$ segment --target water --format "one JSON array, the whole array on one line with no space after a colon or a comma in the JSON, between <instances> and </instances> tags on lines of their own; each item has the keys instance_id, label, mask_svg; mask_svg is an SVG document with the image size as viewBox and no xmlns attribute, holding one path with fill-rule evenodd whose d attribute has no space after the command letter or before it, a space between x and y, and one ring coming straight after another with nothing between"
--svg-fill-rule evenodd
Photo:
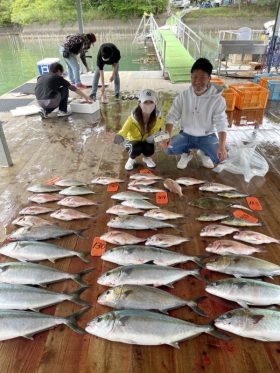
<instances>
[{"instance_id":1,"label":"water","mask_svg":"<svg viewBox=\"0 0 280 373\"><path fill-rule=\"evenodd\" d=\"M59 46L63 38L54 36L53 38L44 39L36 35L28 39L24 39L17 35L11 35L0 38L0 95L9 91L38 75L37 62L43 58L52 57L58 57L63 64L65 65L62 57L59 52ZM119 37L114 40L110 39L110 42L115 43L121 52L120 71L160 70L159 62L147 63L144 60L150 59L155 53L153 46L149 43L148 48L144 48L144 44L132 44L133 34L125 36ZM108 42L108 40L103 40L99 37L99 41L89 51L88 55L92 55L92 58L87 60L89 67L94 69L97 54L99 46L104 42ZM106 69L111 69L109 65Z\"/></svg>"}]
</instances>

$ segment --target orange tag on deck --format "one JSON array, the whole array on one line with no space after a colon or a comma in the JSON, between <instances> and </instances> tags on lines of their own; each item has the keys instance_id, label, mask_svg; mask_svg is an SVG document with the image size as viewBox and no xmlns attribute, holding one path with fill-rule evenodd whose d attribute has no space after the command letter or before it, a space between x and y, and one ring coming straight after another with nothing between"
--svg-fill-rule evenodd
<instances>
[{"instance_id":1,"label":"orange tag on deck","mask_svg":"<svg viewBox=\"0 0 280 373\"><path fill-rule=\"evenodd\" d=\"M107 191L110 192L114 192L118 191L119 187L119 183L115 182L117 183L114 183L108 184Z\"/></svg>"},{"instance_id":2,"label":"orange tag on deck","mask_svg":"<svg viewBox=\"0 0 280 373\"><path fill-rule=\"evenodd\" d=\"M47 185L54 185L55 183L56 182L60 180L60 177L56 176L53 176L52 178L47 181L46 182Z\"/></svg>"},{"instance_id":3,"label":"orange tag on deck","mask_svg":"<svg viewBox=\"0 0 280 373\"><path fill-rule=\"evenodd\" d=\"M168 197L167 192L157 192L156 195L156 203L159 204L168 204Z\"/></svg>"},{"instance_id":4,"label":"orange tag on deck","mask_svg":"<svg viewBox=\"0 0 280 373\"><path fill-rule=\"evenodd\" d=\"M154 175L154 173L148 169L142 169L138 172L141 174L147 174Z\"/></svg>"},{"instance_id":5,"label":"orange tag on deck","mask_svg":"<svg viewBox=\"0 0 280 373\"><path fill-rule=\"evenodd\" d=\"M102 240L98 237L95 237L92 244L91 253L92 256L102 256L106 249L106 241Z\"/></svg>"},{"instance_id":6,"label":"orange tag on deck","mask_svg":"<svg viewBox=\"0 0 280 373\"><path fill-rule=\"evenodd\" d=\"M239 218L245 220L249 222L256 223L258 223L259 220L256 217L252 216L241 210L237 210L233 212L234 217Z\"/></svg>"},{"instance_id":7,"label":"orange tag on deck","mask_svg":"<svg viewBox=\"0 0 280 373\"><path fill-rule=\"evenodd\" d=\"M262 207L259 200L257 199L259 198L253 197L246 197L247 205L248 203L249 208L255 211L262 211Z\"/></svg>"}]
</instances>

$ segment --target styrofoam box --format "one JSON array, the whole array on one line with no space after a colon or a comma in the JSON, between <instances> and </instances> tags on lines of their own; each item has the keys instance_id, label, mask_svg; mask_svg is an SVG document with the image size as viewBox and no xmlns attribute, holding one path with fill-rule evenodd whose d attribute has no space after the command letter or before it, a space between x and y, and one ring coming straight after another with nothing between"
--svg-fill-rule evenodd
<instances>
[{"instance_id":1,"label":"styrofoam box","mask_svg":"<svg viewBox=\"0 0 280 373\"><path fill-rule=\"evenodd\" d=\"M93 79L94 73L90 72L90 73L81 74L80 77L82 85L83 84L87 86L92 86Z\"/></svg>"},{"instance_id":2,"label":"styrofoam box","mask_svg":"<svg viewBox=\"0 0 280 373\"><path fill-rule=\"evenodd\" d=\"M37 64L38 70L40 75L41 75L45 74L49 72L49 68L52 63L58 62L58 63L60 62L59 58L45 58L45 59L38 61Z\"/></svg>"},{"instance_id":3,"label":"styrofoam box","mask_svg":"<svg viewBox=\"0 0 280 373\"><path fill-rule=\"evenodd\" d=\"M79 113L92 114L100 110L100 105L98 100L92 103L88 103L83 100L75 100L70 103L71 111L74 113Z\"/></svg>"}]
</instances>

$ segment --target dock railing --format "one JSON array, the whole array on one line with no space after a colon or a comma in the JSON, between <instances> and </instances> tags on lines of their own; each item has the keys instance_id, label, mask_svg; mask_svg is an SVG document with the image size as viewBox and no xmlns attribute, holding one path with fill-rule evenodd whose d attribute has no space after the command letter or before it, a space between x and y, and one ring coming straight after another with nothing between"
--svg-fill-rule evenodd
<instances>
[{"instance_id":1,"label":"dock railing","mask_svg":"<svg viewBox=\"0 0 280 373\"><path fill-rule=\"evenodd\" d=\"M166 42L164 38L160 32L160 29L156 22L154 18L152 17L150 21L150 35L152 39L155 49L161 68L163 72L163 76L165 73L165 67L166 47Z\"/></svg>"}]
</instances>

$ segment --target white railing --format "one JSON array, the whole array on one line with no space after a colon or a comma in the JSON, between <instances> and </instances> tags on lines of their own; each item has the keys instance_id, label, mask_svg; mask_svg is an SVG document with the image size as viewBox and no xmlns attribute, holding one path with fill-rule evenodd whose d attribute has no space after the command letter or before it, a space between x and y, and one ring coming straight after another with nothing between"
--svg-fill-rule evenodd
<instances>
[{"instance_id":1,"label":"white railing","mask_svg":"<svg viewBox=\"0 0 280 373\"><path fill-rule=\"evenodd\" d=\"M219 39L220 40L238 40L240 33L240 31L238 30L219 30L219 35L218 33ZM264 41L268 40L267 35L264 34L264 30L253 30L252 28L251 33L251 38L248 40L255 40Z\"/></svg>"}]
</instances>

